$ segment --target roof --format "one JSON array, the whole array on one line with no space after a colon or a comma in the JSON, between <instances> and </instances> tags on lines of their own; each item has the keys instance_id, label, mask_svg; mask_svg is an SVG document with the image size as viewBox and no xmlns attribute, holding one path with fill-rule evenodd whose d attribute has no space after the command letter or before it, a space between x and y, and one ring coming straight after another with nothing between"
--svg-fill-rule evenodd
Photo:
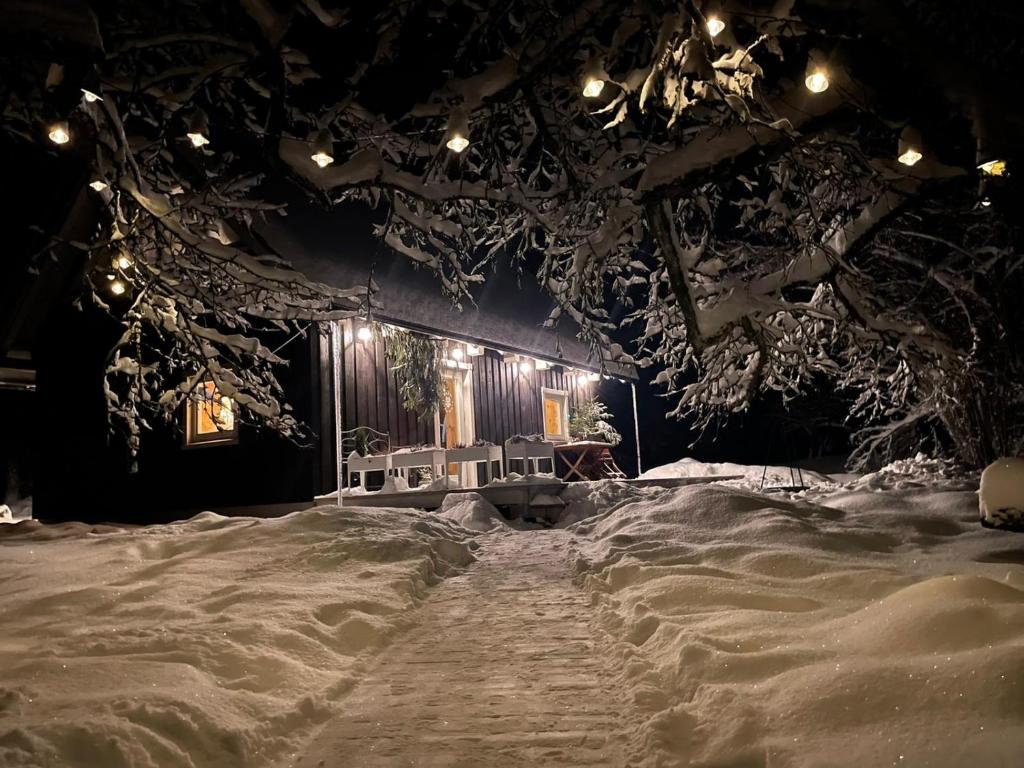
<instances>
[{"instance_id":1,"label":"roof","mask_svg":"<svg viewBox=\"0 0 1024 768\"><path fill-rule=\"evenodd\" d=\"M415 330L428 332L509 352L518 353L590 371L602 371L602 362L591 354L589 346L576 338L579 328L570 318L561 318L556 329L543 326L555 304L528 274L520 274L508 266L497 266L484 283L472 288L475 306L465 302L461 311L443 294L438 280L430 270L416 267L410 259L378 245L365 214L343 209L325 210L306 205L289 207L286 217L276 217L260 227L260 235L278 254L311 279L338 287L366 285L373 268L373 279L380 289L374 296L380 306L373 310L374 319ZM635 367L605 359L603 371L621 378L637 379Z\"/></svg>"}]
</instances>

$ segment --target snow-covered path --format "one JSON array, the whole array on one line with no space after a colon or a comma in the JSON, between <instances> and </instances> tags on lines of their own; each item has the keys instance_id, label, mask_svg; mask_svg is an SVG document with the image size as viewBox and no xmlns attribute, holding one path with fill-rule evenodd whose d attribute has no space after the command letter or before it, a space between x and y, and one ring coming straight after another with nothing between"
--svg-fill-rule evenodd
<instances>
[{"instance_id":1,"label":"snow-covered path","mask_svg":"<svg viewBox=\"0 0 1024 768\"><path fill-rule=\"evenodd\" d=\"M483 537L479 561L460 575L447 579L418 610L414 627L381 655L362 681L341 704L343 715L329 722L296 763L301 768L360 766L364 768L410 766L624 766L622 747L628 697L617 695L598 640L591 632L589 598L573 584L566 557L571 536L563 531L523 532L508 531Z\"/></svg>"}]
</instances>

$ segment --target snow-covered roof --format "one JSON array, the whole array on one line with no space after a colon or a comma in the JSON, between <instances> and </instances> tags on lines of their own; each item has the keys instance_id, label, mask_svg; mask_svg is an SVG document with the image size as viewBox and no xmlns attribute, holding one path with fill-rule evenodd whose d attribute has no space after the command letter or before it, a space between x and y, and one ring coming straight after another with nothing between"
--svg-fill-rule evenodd
<instances>
[{"instance_id":1,"label":"snow-covered roof","mask_svg":"<svg viewBox=\"0 0 1024 768\"><path fill-rule=\"evenodd\" d=\"M367 285L374 258L373 278L380 290L375 296L381 307L373 309L374 319L515 353L521 353L591 371L602 370L601 361L592 355L588 345L575 338L579 328L568 318L562 318L556 330L542 326L554 304L529 274L518 275L506 265L487 272L485 282L472 288L476 306L465 303L461 311L442 293L440 283L429 270L415 267L408 258L376 245L368 223L350 210L325 210L290 206L288 216L268 222L259 232L267 244L311 279L337 286ZM604 371L616 377L637 379L635 366L604 360Z\"/></svg>"}]
</instances>

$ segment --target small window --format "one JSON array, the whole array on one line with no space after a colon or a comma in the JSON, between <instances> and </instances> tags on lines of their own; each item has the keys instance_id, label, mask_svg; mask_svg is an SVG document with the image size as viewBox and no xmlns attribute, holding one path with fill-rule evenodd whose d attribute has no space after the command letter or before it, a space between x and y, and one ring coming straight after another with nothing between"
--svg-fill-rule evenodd
<instances>
[{"instance_id":1,"label":"small window","mask_svg":"<svg viewBox=\"0 0 1024 768\"><path fill-rule=\"evenodd\" d=\"M566 391L542 388L542 413L545 440L568 441L567 407L568 403L568 395Z\"/></svg>"},{"instance_id":2,"label":"small window","mask_svg":"<svg viewBox=\"0 0 1024 768\"><path fill-rule=\"evenodd\" d=\"M198 387L186 404L186 446L193 446L232 443L237 442L238 437L233 401L228 397L220 394L213 382L207 381Z\"/></svg>"}]
</instances>

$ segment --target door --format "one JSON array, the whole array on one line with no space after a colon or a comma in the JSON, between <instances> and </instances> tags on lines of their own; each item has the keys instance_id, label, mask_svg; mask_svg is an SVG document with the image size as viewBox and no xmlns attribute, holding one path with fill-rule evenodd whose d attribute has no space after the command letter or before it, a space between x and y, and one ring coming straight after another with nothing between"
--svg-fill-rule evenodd
<instances>
[{"instance_id":1,"label":"door","mask_svg":"<svg viewBox=\"0 0 1024 768\"><path fill-rule=\"evenodd\" d=\"M475 439L471 371L459 369L445 372L443 382L447 396L448 406L438 420L439 426L443 426L439 440L447 448L472 445ZM459 466L451 463L448 467L448 475L464 485L471 480L469 473L475 471L475 467L465 467L465 477L459 477Z\"/></svg>"}]
</instances>

